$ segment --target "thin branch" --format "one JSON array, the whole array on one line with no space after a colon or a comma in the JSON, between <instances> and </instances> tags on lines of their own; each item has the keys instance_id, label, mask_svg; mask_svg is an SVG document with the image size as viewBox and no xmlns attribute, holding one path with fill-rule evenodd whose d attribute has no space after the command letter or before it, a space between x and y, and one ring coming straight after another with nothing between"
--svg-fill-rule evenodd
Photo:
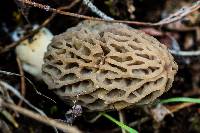
<instances>
[{"instance_id":1,"label":"thin branch","mask_svg":"<svg viewBox=\"0 0 200 133\"><path fill-rule=\"evenodd\" d=\"M186 51L172 50L170 49L169 51L173 54L179 56L200 56L200 50L196 51Z\"/></svg>"},{"instance_id":2,"label":"thin branch","mask_svg":"<svg viewBox=\"0 0 200 133\"><path fill-rule=\"evenodd\" d=\"M21 82L20 83L21 94L24 98L25 96L26 90L25 83L24 72L22 66L22 64L19 58L17 56L16 58L19 70L20 75L22 75L20 78ZM23 101L21 99L18 104L18 106L22 106L21 105Z\"/></svg>"},{"instance_id":3,"label":"thin branch","mask_svg":"<svg viewBox=\"0 0 200 133\"><path fill-rule=\"evenodd\" d=\"M90 123L93 123L97 121L102 115L100 112L98 115L97 115L93 118L87 121Z\"/></svg>"},{"instance_id":4,"label":"thin branch","mask_svg":"<svg viewBox=\"0 0 200 133\"><path fill-rule=\"evenodd\" d=\"M41 115L38 114L27 109L17 106L14 104L12 104L5 102L1 99L0 100L0 105L7 108L12 110L15 111L16 111L24 115L36 120L48 125L55 127L65 132L72 133L81 133L77 128L70 126L62 122L59 122L51 118Z\"/></svg>"},{"instance_id":5,"label":"thin branch","mask_svg":"<svg viewBox=\"0 0 200 133\"><path fill-rule=\"evenodd\" d=\"M174 105L168 106L170 105L164 106L169 110L170 110L171 113L174 113L180 111L182 109L195 105L195 103L181 103L179 104Z\"/></svg>"},{"instance_id":6,"label":"thin branch","mask_svg":"<svg viewBox=\"0 0 200 133\"><path fill-rule=\"evenodd\" d=\"M1 81L0 80L0 84L4 86L4 88L10 91L16 96L23 101L30 107L42 115L46 115L45 114L44 112L33 105L27 100L14 88L10 85L5 82Z\"/></svg>"},{"instance_id":7,"label":"thin branch","mask_svg":"<svg viewBox=\"0 0 200 133\"><path fill-rule=\"evenodd\" d=\"M113 18L108 16L103 12L96 7L90 0L83 0L83 3L90 8L91 11L100 17L106 20L115 20Z\"/></svg>"},{"instance_id":8,"label":"thin branch","mask_svg":"<svg viewBox=\"0 0 200 133\"><path fill-rule=\"evenodd\" d=\"M87 19L99 21L103 21L115 23L122 23L138 25L143 26L157 26L171 23L177 21L195 11L199 9L200 7L200 0L193 4L194 5L190 7L186 7L182 8L173 14L166 18L156 23L150 23L134 21L113 20L107 20L106 21L105 16L109 17L105 14L102 15L105 15L104 18L105 19L98 18L93 17L77 14L75 13L65 12L61 10L66 9L70 9L68 8L60 8L56 9L49 7L51 6L44 5L34 2L32 2L28 0L17 0L24 3L26 3L25 4L40 8L40 9L44 9L44 10L53 12L54 14L41 24L37 29L33 31L29 34L25 36L18 41L11 44L7 46L3 49L0 52L0 54L4 53L15 47L21 42L25 40L29 37L33 35L38 32L41 28L48 24L54 17L55 13L60 14L70 16ZM200 51L180 51L170 50L171 53L175 55L184 56L198 56L200 55ZM93 10L91 11L95 11L94 8L95 7L90 1L86 4ZM73 6L80 1L78 0L76 1L75 1L67 7L71 7ZM98 14L99 16L101 15L97 13L101 12L97 7L96 10L96 14ZM85 2L88 2L88 0L85 0Z\"/></svg>"},{"instance_id":9,"label":"thin branch","mask_svg":"<svg viewBox=\"0 0 200 133\"><path fill-rule=\"evenodd\" d=\"M2 54L6 52L7 52L13 48L14 48L18 45L23 41L39 32L41 28L42 28L49 24L52 19L53 21L53 17L54 18L56 13L54 13L49 17L36 29L31 32L27 35L23 37L16 42L14 42L8 45L1 50L0 49L0 54ZM70 5L64 6L57 8L60 10L67 10L71 8L76 5L76 4L80 2L80 0L74 0Z\"/></svg>"},{"instance_id":10,"label":"thin branch","mask_svg":"<svg viewBox=\"0 0 200 133\"><path fill-rule=\"evenodd\" d=\"M155 23L147 22L132 21L114 20L109 20L93 17L88 16L84 15L82 15L74 13L62 11L58 9L52 8L50 6L41 4L39 3L33 2L29 0L17 0L31 6L35 7L48 11L55 13L61 14L63 15L75 17L85 19L93 20L98 21L102 21L114 23L120 23L131 24L141 26L156 26L165 25L171 23L172 23L179 20L184 17L197 10L200 8L200 0L195 3L191 6L190 7L186 7L182 8L173 14L172 14L168 17L160 21Z\"/></svg>"},{"instance_id":11,"label":"thin branch","mask_svg":"<svg viewBox=\"0 0 200 133\"><path fill-rule=\"evenodd\" d=\"M30 79L25 76L24 77L32 86L34 90L35 90L37 94L42 96L46 98L55 103L56 103L54 100L47 96L43 94L39 91L38 91L36 87ZM14 76L18 76L20 77L23 76L19 74L6 71L0 70L0 74L8 75L12 76L10 75Z\"/></svg>"},{"instance_id":12,"label":"thin branch","mask_svg":"<svg viewBox=\"0 0 200 133\"><path fill-rule=\"evenodd\" d=\"M47 25L49 22L49 20L50 22L52 18L50 19L49 19L45 21L36 29L32 31L28 34L24 36L20 39L19 40L8 45L2 49L0 49L0 54L2 54L9 51L11 49L15 47L21 43L21 42L34 35L40 31L40 29Z\"/></svg>"},{"instance_id":13,"label":"thin branch","mask_svg":"<svg viewBox=\"0 0 200 133\"><path fill-rule=\"evenodd\" d=\"M145 116L147 117L144 117L136 121L132 122L128 124L129 126L134 127L139 124L142 124L151 119L149 118L151 117Z\"/></svg>"},{"instance_id":14,"label":"thin branch","mask_svg":"<svg viewBox=\"0 0 200 133\"><path fill-rule=\"evenodd\" d=\"M36 111L40 114L44 116L46 116L46 114L41 110L32 104L26 99L14 88L10 85L5 82L1 81L0 80L0 84L4 86L4 88L10 91L21 100L23 101L30 107ZM58 133L57 129L53 126L54 129L56 133Z\"/></svg>"}]
</instances>

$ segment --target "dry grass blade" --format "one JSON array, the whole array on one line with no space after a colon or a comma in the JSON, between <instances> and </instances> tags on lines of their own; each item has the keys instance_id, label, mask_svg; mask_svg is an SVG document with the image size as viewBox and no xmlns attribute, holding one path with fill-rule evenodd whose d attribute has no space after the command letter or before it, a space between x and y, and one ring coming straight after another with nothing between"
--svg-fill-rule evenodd
<instances>
[{"instance_id":1,"label":"dry grass blade","mask_svg":"<svg viewBox=\"0 0 200 133\"><path fill-rule=\"evenodd\" d=\"M19 70L20 74L21 75L22 75L20 78L21 81L20 86L22 96L24 97L26 92L25 83L24 72L23 71L22 64L19 58L18 57L16 58ZM21 99L18 104L20 106L21 105L23 101Z\"/></svg>"},{"instance_id":2,"label":"dry grass blade","mask_svg":"<svg viewBox=\"0 0 200 133\"><path fill-rule=\"evenodd\" d=\"M168 106L170 105L166 106L165 107L169 110L171 110L169 111L173 113L177 112L182 109L189 107L196 104L197 103L181 103L179 104L174 105Z\"/></svg>"}]
</instances>

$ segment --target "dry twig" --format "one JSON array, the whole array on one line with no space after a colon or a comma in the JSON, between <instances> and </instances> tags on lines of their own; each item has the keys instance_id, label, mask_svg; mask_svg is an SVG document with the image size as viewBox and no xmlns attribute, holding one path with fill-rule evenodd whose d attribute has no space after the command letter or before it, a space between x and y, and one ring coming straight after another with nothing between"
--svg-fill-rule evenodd
<instances>
[{"instance_id":1,"label":"dry twig","mask_svg":"<svg viewBox=\"0 0 200 133\"><path fill-rule=\"evenodd\" d=\"M42 96L55 103L56 103L54 100L47 96L42 94L41 92L37 90L36 86L34 85L30 79L25 76L23 77L30 83L37 94ZM19 74L6 71L0 70L0 74L8 75L12 76L16 76L20 77L23 76ZM2 82L1 80L0 82ZM11 91L12 91L12 90L11 89ZM19 94L20 94L20 93L19 92Z\"/></svg>"},{"instance_id":2,"label":"dry twig","mask_svg":"<svg viewBox=\"0 0 200 133\"><path fill-rule=\"evenodd\" d=\"M81 133L77 128L73 127L61 122L59 122L46 116L40 115L36 113L26 109L18 106L14 104L8 103L4 101L1 98L0 101L0 105L3 107L5 107L14 111L18 111L17 112L29 117L36 120L48 125L55 127L65 132L72 133Z\"/></svg>"},{"instance_id":3,"label":"dry twig","mask_svg":"<svg viewBox=\"0 0 200 133\"><path fill-rule=\"evenodd\" d=\"M47 25L51 19L47 19L49 20L44 21L38 28L32 31L28 34L24 36L20 39L19 40L8 45L2 49L0 49L0 54L2 54L9 51L10 50L18 45L23 41L30 37L39 32L41 28Z\"/></svg>"},{"instance_id":4,"label":"dry twig","mask_svg":"<svg viewBox=\"0 0 200 133\"><path fill-rule=\"evenodd\" d=\"M90 10L96 14L100 17L106 20L115 20L113 18L108 16L103 12L100 10L94 5L93 4L90 0L83 0L83 3L90 8Z\"/></svg>"},{"instance_id":5,"label":"dry twig","mask_svg":"<svg viewBox=\"0 0 200 133\"><path fill-rule=\"evenodd\" d=\"M179 10L173 14L172 14L168 17L156 23L143 22L133 21L114 20L110 20L113 19L102 12L97 8L93 8L96 7L88 0L84 0L86 5L88 5L90 9L101 17L105 18L104 19L87 16L69 12L61 11L64 9L68 9L72 7L77 3L80 1L78 0L77 0L72 3L66 8L59 8L57 9L49 7L51 6L41 4L27 0L17 0L25 4L32 6L37 7L44 10L53 12L54 14L41 24L37 29L33 31L29 34L25 36L18 41L6 46L4 49L0 50L0 54L4 53L15 47L21 42L25 40L29 37L33 35L38 32L41 28L45 26L53 19L55 14L59 14L76 17L79 18L94 20L99 21L103 21L115 23L123 23L136 25L141 26L159 26L164 25L177 21L195 11L199 9L200 7L200 1L198 1L195 3L190 7L184 7ZM170 52L173 54L181 56L196 56L200 55L200 51L179 51L171 50Z\"/></svg>"},{"instance_id":6,"label":"dry twig","mask_svg":"<svg viewBox=\"0 0 200 133\"><path fill-rule=\"evenodd\" d=\"M171 23L177 21L191 13L199 9L200 7L200 2L198 1L197 1L195 6L188 8L190 7L184 7L179 10L173 14L172 14L168 17L156 23L153 24L156 25L162 25ZM98 16L106 20L114 20L113 18L108 16L97 8L90 0L83 0L84 4L88 6L92 12L96 13ZM198 56L200 55L200 51L184 51L170 50L171 53L178 56ZM152 23L150 23L152 24L154 23Z\"/></svg>"},{"instance_id":7,"label":"dry twig","mask_svg":"<svg viewBox=\"0 0 200 133\"><path fill-rule=\"evenodd\" d=\"M18 90L17 90L10 85L5 82L1 81L0 82L0 83L4 88L5 89L10 91L21 100L24 102L30 107L36 111L40 114L44 116L46 116L46 114L41 110L33 105L19 93ZM57 129L54 127L53 127L56 133L58 133Z\"/></svg>"},{"instance_id":8,"label":"dry twig","mask_svg":"<svg viewBox=\"0 0 200 133\"><path fill-rule=\"evenodd\" d=\"M188 15L197 10L200 8L200 1L198 1L191 6L189 7L184 7L172 14L168 17L158 22L154 23L146 22L132 21L114 20L101 11L88 0L83 0L84 4L86 5L94 12L99 16L103 18L104 19L93 17L87 16L69 12L66 12L59 9L51 8L50 6L41 4L27 0L18 0L28 5L33 6L38 8L43 9L47 11L51 11L51 12L69 16L86 19L98 21L102 21L114 23L120 23L131 24L141 26L159 26L169 24L177 21ZM170 50L171 53L175 55L184 56L198 56L200 55L200 51L182 51Z\"/></svg>"},{"instance_id":9,"label":"dry twig","mask_svg":"<svg viewBox=\"0 0 200 133\"><path fill-rule=\"evenodd\" d=\"M195 105L195 103L181 103L179 104L174 105L168 106L170 105L164 106L172 113L174 113L180 111L182 109Z\"/></svg>"},{"instance_id":10,"label":"dry twig","mask_svg":"<svg viewBox=\"0 0 200 133\"><path fill-rule=\"evenodd\" d=\"M120 122L125 123L125 115L123 111L124 110L120 110L118 111L119 117ZM126 133L126 130L122 128L121 129L122 133Z\"/></svg>"},{"instance_id":11,"label":"dry twig","mask_svg":"<svg viewBox=\"0 0 200 133\"><path fill-rule=\"evenodd\" d=\"M93 119L88 120L89 123L93 123L97 121L102 115L100 112L99 114L92 118Z\"/></svg>"},{"instance_id":12,"label":"dry twig","mask_svg":"<svg viewBox=\"0 0 200 133\"><path fill-rule=\"evenodd\" d=\"M173 54L179 56L200 56L200 50L194 51L186 51L174 50L170 50L172 49L168 50Z\"/></svg>"},{"instance_id":13,"label":"dry twig","mask_svg":"<svg viewBox=\"0 0 200 133\"><path fill-rule=\"evenodd\" d=\"M19 58L18 57L16 58L19 70L20 75L23 75L20 77L21 83L20 81L21 94L24 98L26 91L25 84L24 71L23 72L22 64ZM22 106L21 105L23 101L22 102L21 98L18 104L18 106Z\"/></svg>"},{"instance_id":14,"label":"dry twig","mask_svg":"<svg viewBox=\"0 0 200 133\"><path fill-rule=\"evenodd\" d=\"M160 21L155 23L147 22L132 21L114 20L109 20L93 17L88 16L84 15L77 14L75 13L67 12L57 9L49 7L51 6L41 4L39 3L33 2L29 0L17 0L31 6L35 7L48 11L55 13L61 14L63 15L75 17L80 18L92 20L98 21L102 21L114 23L120 23L131 24L141 26L159 26L164 25L175 22L186 16L195 11L199 9L200 7L200 0L193 4L192 6L188 7L184 7L179 10L176 12L172 14L168 17Z\"/></svg>"},{"instance_id":15,"label":"dry twig","mask_svg":"<svg viewBox=\"0 0 200 133\"><path fill-rule=\"evenodd\" d=\"M10 85L5 82L1 81L0 80L0 84L4 86L4 88L10 91L16 96L23 101L30 107L42 115L46 115L45 114L44 112L33 105L27 100L14 88Z\"/></svg>"},{"instance_id":16,"label":"dry twig","mask_svg":"<svg viewBox=\"0 0 200 133\"><path fill-rule=\"evenodd\" d=\"M0 54L2 54L6 52L7 52L13 48L14 48L18 45L23 41L39 32L41 28L42 28L49 24L52 19L53 21L53 17L54 18L56 13L54 13L44 21L39 27L28 34L20 39L16 42L14 42L8 45L2 49L0 50ZM60 8L57 9L62 10L67 10L71 8L77 4L77 2L78 4L80 0L75 0L69 5L60 7ZM19 1L21 0L17 0Z\"/></svg>"}]
</instances>

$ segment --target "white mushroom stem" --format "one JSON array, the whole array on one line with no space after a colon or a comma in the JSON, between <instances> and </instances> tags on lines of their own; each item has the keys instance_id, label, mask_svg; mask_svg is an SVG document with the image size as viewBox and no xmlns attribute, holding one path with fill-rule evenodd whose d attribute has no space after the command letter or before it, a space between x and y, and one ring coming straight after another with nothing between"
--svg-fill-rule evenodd
<instances>
[{"instance_id":1,"label":"white mushroom stem","mask_svg":"<svg viewBox=\"0 0 200 133\"><path fill-rule=\"evenodd\" d=\"M28 39L24 41L19 45L16 48L16 53L20 60L22 61L23 67L24 70L32 75L38 79L41 79L41 70L43 62L44 53L46 52L48 44L52 41L51 40L53 37L52 33L47 29L46 28L42 28L31 40L28 40Z\"/></svg>"}]
</instances>

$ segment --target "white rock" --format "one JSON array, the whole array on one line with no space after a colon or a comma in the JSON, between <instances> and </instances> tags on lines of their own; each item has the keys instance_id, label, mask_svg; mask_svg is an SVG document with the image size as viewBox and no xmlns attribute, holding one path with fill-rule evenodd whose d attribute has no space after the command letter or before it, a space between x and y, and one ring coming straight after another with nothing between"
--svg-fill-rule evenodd
<instances>
[{"instance_id":1,"label":"white rock","mask_svg":"<svg viewBox=\"0 0 200 133\"><path fill-rule=\"evenodd\" d=\"M43 62L44 52L45 54L48 45L53 37L52 33L47 29L46 28L42 28L31 40L28 40L28 39L24 41L19 45L16 48L16 53L19 58L22 62L23 64L23 68L24 70L32 75L38 79L41 79L41 70Z\"/></svg>"}]
</instances>

